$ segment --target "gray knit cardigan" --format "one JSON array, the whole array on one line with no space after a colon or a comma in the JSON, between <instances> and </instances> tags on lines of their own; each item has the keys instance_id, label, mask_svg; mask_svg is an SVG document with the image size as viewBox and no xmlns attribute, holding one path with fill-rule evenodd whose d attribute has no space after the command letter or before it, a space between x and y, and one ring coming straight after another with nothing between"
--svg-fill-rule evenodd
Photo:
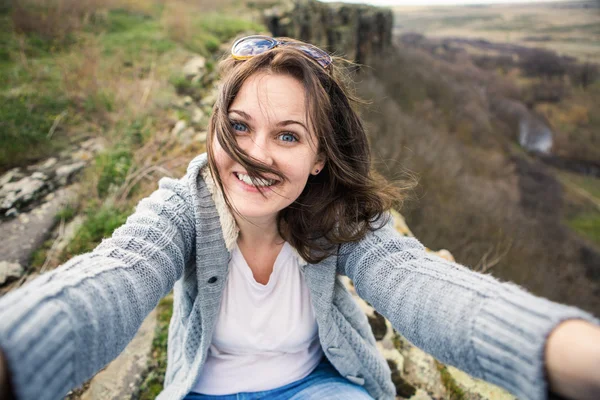
<instances>
[{"instance_id":1,"label":"gray knit cardigan","mask_svg":"<svg viewBox=\"0 0 600 400\"><path fill-rule=\"evenodd\" d=\"M27 400L58 399L91 377L119 354L133 337L146 316L170 290L174 291L173 316L169 325L168 364L164 388L158 399L180 400L189 392L203 366L211 340L228 271L230 251L236 240L238 230L208 172L206 153L190 162L186 175L179 180L164 178L159 181L159 189L140 203L124 225L91 252L75 257L63 265L0 299L0 346L5 353L17 398ZM389 224L357 242L341 245L336 254L317 264L302 263L302 270L310 291L322 347L326 356L337 370L350 381L364 386L375 399L393 399L395 394L388 366L378 351L366 318L337 277L340 273L352 279L358 294L388 319L403 336L442 362L456 366L472 375L506 388L521 399L547 399L547 383L543 362L545 338L558 323L566 319L580 318L600 324L593 316L579 309L538 298L512 283L502 283L491 276L478 273L427 252L419 240L399 235Z\"/></svg>"}]
</instances>

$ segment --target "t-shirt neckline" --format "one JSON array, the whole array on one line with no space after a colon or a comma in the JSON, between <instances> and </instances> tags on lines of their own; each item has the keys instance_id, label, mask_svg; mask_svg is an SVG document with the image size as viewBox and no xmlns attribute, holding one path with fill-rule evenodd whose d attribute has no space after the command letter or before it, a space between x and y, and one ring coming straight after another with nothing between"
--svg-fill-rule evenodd
<instances>
[{"instance_id":1,"label":"t-shirt neckline","mask_svg":"<svg viewBox=\"0 0 600 400\"><path fill-rule=\"evenodd\" d=\"M250 268L238 246L233 250L232 259L234 265L238 267L249 282L256 289L265 291L267 290L271 290L276 283L281 272L282 265L286 264L293 254L291 246L286 240L283 245L274 263L273 271L272 271L267 284L262 284L256 281Z\"/></svg>"}]
</instances>

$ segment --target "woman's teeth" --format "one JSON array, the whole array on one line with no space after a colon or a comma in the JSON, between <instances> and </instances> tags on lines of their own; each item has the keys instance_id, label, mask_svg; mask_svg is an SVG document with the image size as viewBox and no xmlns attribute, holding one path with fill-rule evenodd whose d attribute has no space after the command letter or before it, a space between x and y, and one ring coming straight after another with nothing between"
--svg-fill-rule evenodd
<instances>
[{"instance_id":1,"label":"woman's teeth","mask_svg":"<svg viewBox=\"0 0 600 400\"><path fill-rule=\"evenodd\" d=\"M241 181L249 185L256 186L270 186L277 182L274 180L268 179L266 180L258 178L257 179L253 181L249 175L241 173L235 173L236 177Z\"/></svg>"}]
</instances>

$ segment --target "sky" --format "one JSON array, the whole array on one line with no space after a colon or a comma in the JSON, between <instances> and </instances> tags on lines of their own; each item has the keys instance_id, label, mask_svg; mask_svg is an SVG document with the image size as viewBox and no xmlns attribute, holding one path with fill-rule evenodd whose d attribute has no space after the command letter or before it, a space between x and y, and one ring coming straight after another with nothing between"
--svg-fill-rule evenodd
<instances>
[{"instance_id":1,"label":"sky","mask_svg":"<svg viewBox=\"0 0 600 400\"><path fill-rule=\"evenodd\" d=\"M450 0L341 0L341 1L349 3L359 3L390 6L397 5L442 5L487 4L496 4L519 3L532 3L555 2L560 2L566 0L457 0L452 1ZM325 2L339 2L339 0L319 0Z\"/></svg>"}]
</instances>

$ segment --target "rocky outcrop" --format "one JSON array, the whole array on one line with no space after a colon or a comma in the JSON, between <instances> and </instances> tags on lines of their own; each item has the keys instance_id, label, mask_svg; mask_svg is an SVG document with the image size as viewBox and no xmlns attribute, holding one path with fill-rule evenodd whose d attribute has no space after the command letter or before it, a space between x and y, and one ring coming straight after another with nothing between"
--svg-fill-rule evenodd
<instances>
[{"instance_id":1,"label":"rocky outcrop","mask_svg":"<svg viewBox=\"0 0 600 400\"><path fill-rule=\"evenodd\" d=\"M37 164L22 168L15 168L7 172L0 177L0 219L10 219L43 203L47 195L71 183L76 174L84 168L93 158L96 153L104 148L99 139L93 138L83 142L76 147L63 152L56 157L50 157Z\"/></svg>"},{"instance_id":2,"label":"rocky outcrop","mask_svg":"<svg viewBox=\"0 0 600 400\"><path fill-rule=\"evenodd\" d=\"M60 154L25 168L15 168L0 176L0 235L3 239L0 243L0 295L11 289L7 284L20 279L17 286L24 282L24 274L28 272L28 264L32 254L44 241L57 223L56 215L63 208L74 201L77 194L73 182L77 174L84 168L103 147L99 139L91 138Z\"/></svg>"},{"instance_id":3,"label":"rocky outcrop","mask_svg":"<svg viewBox=\"0 0 600 400\"><path fill-rule=\"evenodd\" d=\"M368 64L373 57L380 54L391 45L392 37L393 15L390 9L364 5L353 5L341 3L323 3L312 0L296 0L268 10L264 13L264 22L274 36L284 36L302 40L319 46L335 55L341 56L360 64Z\"/></svg>"}]
</instances>

